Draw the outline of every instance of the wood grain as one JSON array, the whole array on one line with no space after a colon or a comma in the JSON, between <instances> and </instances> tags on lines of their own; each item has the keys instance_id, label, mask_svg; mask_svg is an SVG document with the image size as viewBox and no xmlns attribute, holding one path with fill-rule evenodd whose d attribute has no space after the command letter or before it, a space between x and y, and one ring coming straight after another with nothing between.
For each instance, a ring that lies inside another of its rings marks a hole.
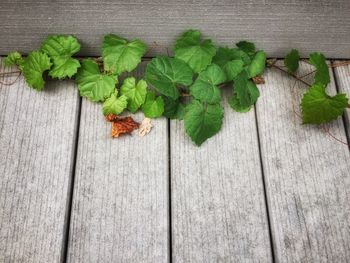
<instances>
[{"instance_id":1,"label":"wood grain","mask_svg":"<svg viewBox=\"0 0 350 263\"><path fill-rule=\"evenodd\" d=\"M275 255L278 262L349 262L350 256L350 156L348 147L338 142L326 133L322 127L307 125L301 125L301 120L293 110L293 105L298 114L300 97L307 88L298 82L294 87L295 80L273 69L268 69L265 78L266 84L261 87L262 94L257 104L257 114L263 164ZM332 135L341 140L346 142L346 138L342 119L341 118L326 127ZM311 66L303 63L298 74L302 75L311 71ZM333 78L328 90L332 95L336 92ZM305 79L311 84L312 75Z\"/></svg>"},{"instance_id":2,"label":"wood grain","mask_svg":"<svg viewBox=\"0 0 350 263\"><path fill-rule=\"evenodd\" d=\"M74 191L68 255L68 262L167 262L169 257L169 229L168 202L169 198L168 185L168 144L167 121L163 118L152 121L154 127L150 134L142 138L135 134L131 136L123 136L117 139L111 139L111 124L104 120L101 105L83 99ZM139 76L144 72L144 63L134 75ZM136 117L138 121L142 120L143 114L139 113Z\"/></svg>"},{"instance_id":3,"label":"wood grain","mask_svg":"<svg viewBox=\"0 0 350 263\"><path fill-rule=\"evenodd\" d=\"M272 258L268 230L268 224L259 154L257 131L254 110L246 114L234 113L225 100L225 114L223 126L220 132L199 147L194 145L184 131L183 122L177 121L171 121L171 178L172 226L173 262L271 262ZM224 98L228 97L230 92L226 89Z\"/></svg>"},{"instance_id":4,"label":"wood grain","mask_svg":"<svg viewBox=\"0 0 350 263\"><path fill-rule=\"evenodd\" d=\"M220 0L216 1L206 0L155 0L151 1L139 0L124 1L120 0L82 0L76 1L58 0L54 1L48 0L1 0L0 5L0 19L1 23L0 32L0 54L4 55L13 50L19 50L27 53L32 50L40 47L40 42L50 34L74 34L82 41L83 47L80 55L100 55L100 48L103 35L112 32L128 38L139 38L144 40L151 48L147 56L153 56L161 53L166 54L166 47L171 48L177 35L188 28L196 28L202 30L205 35L214 39L216 43L223 45L231 45L239 40L246 39L256 42L259 48L265 49L270 57L284 57L287 51L292 48L297 48L301 50L304 57L316 49L325 53L328 58L350 58L350 0L311 0L307 1L301 0L286 1L280 0Z\"/></svg>"},{"instance_id":5,"label":"wood grain","mask_svg":"<svg viewBox=\"0 0 350 263\"><path fill-rule=\"evenodd\" d=\"M348 66L342 66L334 68L334 71L338 89L340 93L346 93L348 98L350 98L350 65L346 65ZM350 142L350 110L348 107L345 112L344 116L345 116L344 120L348 136L348 142ZM334 64L344 63L344 61L335 61Z\"/></svg>"},{"instance_id":6,"label":"wood grain","mask_svg":"<svg viewBox=\"0 0 350 263\"><path fill-rule=\"evenodd\" d=\"M77 91L72 81L54 82L49 82L43 92L37 92L26 85L24 80L21 76L12 86L0 85L0 218L0 262L60 262L62 258L65 228L67 213L68 191L71 181L73 162L75 135L79 103ZM0 77L0 81L8 83L14 81L16 76L7 75L7 77ZM15 69L4 69L0 58L0 72L8 72Z\"/></svg>"}]
</instances>

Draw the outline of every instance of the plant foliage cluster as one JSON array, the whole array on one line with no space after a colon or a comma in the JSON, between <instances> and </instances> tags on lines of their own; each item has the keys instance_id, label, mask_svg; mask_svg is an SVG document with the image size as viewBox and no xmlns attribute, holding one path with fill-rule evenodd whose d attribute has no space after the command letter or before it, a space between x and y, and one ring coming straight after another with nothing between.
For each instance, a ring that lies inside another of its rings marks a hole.
<instances>
[{"instance_id":1,"label":"plant foliage cluster","mask_svg":"<svg viewBox=\"0 0 350 263\"><path fill-rule=\"evenodd\" d=\"M173 48L174 57L160 56L153 58L147 65L143 80L128 76L119 84L121 74L132 71L137 67L147 50L146 44L137 39L130 41L113 34L105 35L102 45L102 60L90 58L79 60L74 57L80 49L81 45L74 36L58 35L49 36L42 44L39 50L31 52L25 58L18 52L11 52L5 60L5 65L10 66L17 65L22 72L29 86L39 91L43 90L45 85L45 75L56 79L75 78L81 96L93 101L102 103L102 111L104 115L113 114L118 115L127 110L132 113L141 110L147 118L157 118L163 116L173 119L183 119L186 132L195 144L200 145L206 140L217 133L221 129L224 113L222 105L222 85L230 86L232 90L229 103L233 110L240 112L248 112L260 96L259 90L252 79L262 74L266 65L266 55L264 51L256 49L255 44L245 41L240 41L233 47L218 47L209 39L203 38L199 30L188 30L178 37ZM328 122L340 116L349 103L344 93L333 96L327 95L326 88L330 81L327 64L324 56L319 53L312 53L309 62L316 67L315 83L305 94L301 103L304 123L318 124ZM299 54L297 50L293 50L285 57L285 64L291 74L297 71L299 63Z\"/></svg>"}]
</instances>

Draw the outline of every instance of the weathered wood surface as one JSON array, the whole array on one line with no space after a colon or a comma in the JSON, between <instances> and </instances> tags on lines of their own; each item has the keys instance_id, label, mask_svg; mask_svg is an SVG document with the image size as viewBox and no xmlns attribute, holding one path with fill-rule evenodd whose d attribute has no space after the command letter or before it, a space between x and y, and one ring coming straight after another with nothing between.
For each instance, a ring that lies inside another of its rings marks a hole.
<instances>
[{"instance_id":1,"label":"weathered wood surface","mask_svg":"<svg viewBox=\"0 0 350 263\"><path fill-rule=\"evenodd\" d=\"M83 43L82 55L99 55L102 37L104 34L112 32L128 38L140 38L148 43L152 48L148 55L166 53L164 47L171 47L176 36L181 32L189 28L198 28L207 36L212 37L217 43L231 45L236 41L246 39L256 42L259 47L266 50L269 56L282 57L292 47L301 49L304 56L314 50L316 45L318 50L324 52L328 58L350 58L350 0L311 0L307 1L301 0L286 1L282 0L221 0L217 1L207 0L156 0L152 1L138 0L125 1L121 0L83 0L75 1L59 0L55 1L47 0L1 0L0 5L0 19L1 23L0 32L0 54L3 55L14 49L26 52L39 48L41 40L49 34L75 34Z\"/></svg>"},{"instance_id":2,"label":"weathered wood surface","mask_svg":"<svg viewBox=\"0 0 350 263\"><path fill-rule=\"evenodd\" d=\"M272 257L269 238L267 214L266 210L260 161L257 131L254 110L246 114L234 113L225 100L225 115L222 129L219 134L207 141L200 147L194 145L184 131L183 122L177 121L171 121L171 189L173 262L271 262ZM230 92L226 90L226 98Z\"/></svg>"},{"instance_id":3,"label":"weathered wood surface","mask_svg":"<svg viewBox=\"0 0 350 263\"><path fill-rule=\"evenodd\" d=\"M297 111L301 95L307 88L299 83L293 88L295 80L288 77L273 69L268 69L265 75L266 84L261 86L261 96L258 101L257 106L258 125L261 145L262 160L266 187L275 255L278 262L348 262L350 258L350 157L348 147L338 142L325 133L322 127L308 126L303 126L300 119L293 111L293 103ZM346 141L343 122L341 118L327 126L332 134L342 141ZM301 75L310 71L310 66L303 64L300 71ZM333 79L329 91L334 94L335 88Z\"/></svg>"},{"instance_id":4,"label":"weathered wood surface","mask_svg":"<svg viewBox=\"0 0 350 263\"><path fill-rule=\"evenodd\" d=\"M69 81L59 82L50 82L44 92L38 92L28 87L25 83L22 76L13 86L7 86L0 84L0 221L0 262L58 262L62 259L62 255L65 239L64 235L66 228L67 206L72 173L75 135L79 102L76 89L73 83ZM15 80L15 76L9 76L5 78L0 76L0 81L8 83ZM7 72L12 71L4 68L0 59L0 72Z\"/></svg>"},{"instance_id":5,"label":"weathered wood surface","mask_svg":"<svg viewBox=\"0 0 350 263\"><path fill-rule=\"evenodd\" d=\"M82 105L79 140L76 170L68 255L68 262L167 262L169 255L169 229L168 154L168 136L166 119L153 120L154 128L150 134L142 138L136 133L132 136L125 136L112 140L111 135L111 124L104 120L101 105L92 103L84 99ZM139 76L144 72L144 63L135 76ZM143 114L137 114L137 120L142 121Z\"/></svg>"},{"instance_id":6,"label":"weathered wood surface","mask_svg":"<svg viewBox=\"0 0 350 263\"><path fill-rule=\"evenodd\" d=\"M342 93L346 93L348 98L350 98L350 65L346 65L348 66L343 66L334 68L334 71L338 90ZM350 109L347 109L344 115L345 119L344 117L347 132L348 136L348 142L350 142ZM335 61L334 64L339 64L344 63L344 61Z\"/></svg>"}]
</instances>

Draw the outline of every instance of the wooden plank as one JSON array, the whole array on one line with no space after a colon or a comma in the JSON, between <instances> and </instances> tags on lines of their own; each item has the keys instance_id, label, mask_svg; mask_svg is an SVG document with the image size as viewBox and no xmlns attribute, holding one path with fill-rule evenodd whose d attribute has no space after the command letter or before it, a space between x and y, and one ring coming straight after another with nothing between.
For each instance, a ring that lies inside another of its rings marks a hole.
<instances>
[{"instance_id":1,"label":"wooden plank","mask_svg":"<svg viewBox=\"0 0 350 263\"><path fill-rule=\"evenodd\" d=\"M102 114L101 106L83 99L77 161L73 204L69 242L68 258L69 262L167 262L169 255L168 245L169 229L168 202L169 198L168 187L168 145L167 122L164 118L151 121L154 126L150 134L142 138L135 134L131 136L123 136L117 139L110 138L111 124L106 122ZM139 78L144 71L145 63L134 75ZM136 115L137 120L142 121L142 113Z\"/></svg>"},{"instance_id":2,"label":"wooden plank","mask_svg":"<svg viewBox=\"0 0 350 263\"><path fill-rule=\"evenodd\" d=\"M148 56L167 52L164 47L172 48L173 42L177 35L188 28L199 28L205 35L214 39L218 44L229 45L242 39L246 39L256 42L259 47L267 51L269 57L284 57L286 52L293 47L302 51L304 57L316 49L323 52L330 58L349 58L350 50L350 0L336 0L332 1L322 0L295 0L291 1L277 0L250 1L238 0L221 0L217 1L207 0L179 0L175 1L167 0L155 0L151 1L139 0L124 1L120 0L82 0L76 1L58 0L54 1L48 0L1 0L0 5L0 35L5 36L0 39L0 54L5 54L12 50L17 49L26 53L40 47L40 42L49 34L75 34L83 43L82 55L101 55L100 51L102 36L107 33L113 32L128 38L140 38L148 43L152 48ZM154 40L159 44L154 46Z\"/></svg>"},{"instance_id":3,"label":"wooden plank","mask_svg":"<svg viewBox=\"0 0 350 263\"><path fill-rule=\"evenodd\" d=\"M11 86L0 85L0 218L0 262L61 262L65 238L65 232L69 191L73 166L74 146L79 104L77 90L71 81L49 82L43 92L37 92L26 85L24 80L21 76L18 81ZM16 79L14 75L6 78L0 76L0 81L8 83ZM0 72L8 72L12 69L5 69L0 58Z\"/></svg>"},{"instance_id":4,"label":"wooden plank","mask_svg":"<svg viewBox=\"0 0 350 263\"><path fill-rule=\"evenodd\" d=\"M185 133L182 121L171 121L171 155L172 223L173 238L172 242L173 262L235 262L248 261L271 262L271 252L268 229L268 224L259 154L258 141L254 109L245 114L235 113L225 100L225 115L222 129L219 133L199 147L195 146ZM226 99L229 95L229 91L225 90Z\"/></svg>"},{"instance_id":5,"label":"wooden plank","mask_svg":"<svg viewBox=\"0 0 350 263\"><path fill-rule=\"evenodd\" d=\"M348 98L350 98L350 65L346 65L348 66L342 66L334 68L334 71L339 92L344 93L346 93ZM345 116L345 120L346 130L348 135L348 139L350 142L350 110L348 109L347 109L344 116ZM333 63L342 63L345 61L336 61Z\"/></svg>"},{"instance_id":6,"label":"wooden plank","mask_svg":"<svg viewBox=\"0 0 350 263\"><path fill-rule=\"evenodd\" d=\"M270 214L272 233L275 254L277 262L347 262L350 258L350 161L349 147L338 142L326 133L322 127L307 125L301 125L301 120L293 110L293 103L297 112L302 93L306 92L306 87L299 83L293 88L295 80L274 69L268 69L265 78L266 84L261 87L261 97L258 101L257 108L258 126L269 210ZM341 118L327 126L332 134L341 141L346 141L343 123ZM300 76L311 71L311 66L301 63ZM332 74L332 81L328 90L332 95L336 92ZM310 84L312 76L306 79Z\"/></svg>"}]
</instances>

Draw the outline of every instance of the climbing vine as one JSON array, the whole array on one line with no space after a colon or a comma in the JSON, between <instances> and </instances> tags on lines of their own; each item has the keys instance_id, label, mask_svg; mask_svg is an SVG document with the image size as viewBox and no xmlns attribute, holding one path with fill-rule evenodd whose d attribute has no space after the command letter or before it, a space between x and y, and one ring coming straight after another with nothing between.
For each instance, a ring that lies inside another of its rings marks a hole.
<instances>
[{"instance_id":1,"label":"climbing vine","mask_svg":"<svg viewBox=\"0 0 350 263\"><path fill-rule=\"evenodd\" d=\"M30 52L25 59L18 51L8 54L5 60L5 66L18 66L29 87L40 91L44 89L46 74L51 78L58 79L75 78L80 95L94 102L102 103L101 111L112 124L112 136L117 137L121 134L130 132L140 126L130 117L121 117L124 110L133 113L141 110L147 118L157 118L163 116L173 119L183 119L186 132L195 144L200 145L221 130L224 112L221 102L221 87L229 86L233 89L228 104L237 112L248 112L256 102L260 94L257 84L264 81L261 76L267 66L274 67L287 73L309 86L301 101L302 119L304 124L322 124L337 119L350 104L345 94L337 94L331 97L327 92L327 85L331 82L325 56L320 53L311 53L308 62L315 67L314 81L311 85L294 74L298 70L300 58L299 53L295 48L284 58L284 67L279 66L272 60L267 61L265 51L257 50L253 42L241 41L233 47L216 47L211 39L204 39L199 30L188 30L178 37L173 48L174 57L160 56L153 58L146 66L144 78L127 77L119 84L122 73L133 71L140 63L147 50L147 45L138 39L130 41L113 34L105 35L102 45L102 57L79 59L74 57L82 46L74 36L58 35L49 36L38 50ZM149 132L148 128L142 132Z\"/></svg>"}]
</instances>

